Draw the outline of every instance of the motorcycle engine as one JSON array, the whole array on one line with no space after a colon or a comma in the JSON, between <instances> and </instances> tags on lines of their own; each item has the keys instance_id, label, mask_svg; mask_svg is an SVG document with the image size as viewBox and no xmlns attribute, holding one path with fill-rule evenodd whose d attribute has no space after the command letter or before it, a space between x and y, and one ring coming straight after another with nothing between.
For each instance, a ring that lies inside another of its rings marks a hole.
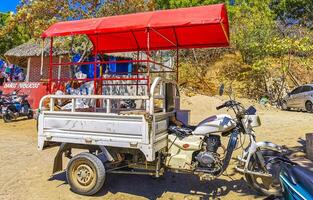
<instances>
[{"instance_id":1,"label":"motorcycle engine","mask_svg":"<svg viewBox=\"0 0 313 200\"><path fill-rule=\"evenodd\" d=\"M220 136L216 135L209 135L206 139L206 151L203 151L199 153L198 154L195 158L199 162L199 166L202 167L209 168L209 170L213 170L213 172L215 167L216 169L217 164L221 163L221 161L217 153L218 148L221 146Z\"/></svg>"}]
</instances>

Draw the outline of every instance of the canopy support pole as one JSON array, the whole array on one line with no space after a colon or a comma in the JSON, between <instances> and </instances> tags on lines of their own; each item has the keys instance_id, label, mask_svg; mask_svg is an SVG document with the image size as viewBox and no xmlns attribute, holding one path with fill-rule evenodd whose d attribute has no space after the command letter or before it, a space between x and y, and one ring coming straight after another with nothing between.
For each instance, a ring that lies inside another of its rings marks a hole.
<instances>
[{"instance_id":1,"label":"canopy support pole","mask_svg":"<svg viewBox=\"0 0 313 200\"><path fill-rule=\"evenodd\" d=\"M229 44L229 38L223 23L223 20L221 20L220 23L221 26L226 39Z\"/></svg>"},{"instance_id":2,"label":"canopy support pole","mask_svg":"<svg viewBox=\"0 0 313 200\"><path fill-rule=\"evenodd\" d=\"M95 51L94 66L94 95L98 94L97 93L97 84L96 80L97 72L97 63L98 51L97 46L98 48L98 41L99 43L98 38L99 38L98 36L100 35L96 34L96 42Z\"/></svg>"},{"instance_id":3,"label":"canopy support pole","mask_svg":"<svg viewBox=\"0 0 313 200\"><path fill-rule=\"evenodd\" d=\"M137 59L136 57L137 61L136 66L134 69L137 71L135 71L137 79L136 82L136 95L140 94L139 93L138 91L139 89L139 84L138 86L139 82L138 80L139 76L139 72L138 74L139 70L139 61L138 63L139 57L139 49L137 52Z\"/></svg>"},{"instance_id":4,"label":"canopy support pole","mask_svg":"<svg viewBox=\"0 0 313 200\"><path fill-rule=\"evenodd\" d=\"M178 38L175 27L173 27L173 30L176 42L176 81L178 85L179 77L179 70L178 72L179 68L179 43Z\"/></svg>"},{"instance_id":5,"label":"canopy support pole","mask_svg":"<svg viewBox=\"0 0 313 200\"><path fill-rule=\"evenodd\" d=\"M61 72L62 68L61 67L63 66L59 65L62 63L62 56L59 56L59 60L58 64L59 62L58 71L58 80L61 78ZM60 81L58 81L58 83L59 85Z\"/></svg>"},{"instance_id":6,"label":"canopy support pole","mask_svg":"<svg viewBox=\"0 0 313 200\"><path fill-rule=\"evenodd\" d=\"M167 41L174 46L177 46L177 44L176 44L169 39L158 31L152 28L150 29L152 30L157 34Z\"/></svg>"},{"instance_id":7,"label":"canopy support pole","mask_svg":"<svg viewBox=\"0 0 313 200\"><path fill-rule=\"evenodd\" d=\"M178 72L179 68L179 49L177 45L176 54L176 81L178 85L179 77L179 70Z\"/></svg>"},{"instance_id":8,"label":"canopy support pole","mask_svg":"<svg viewBox=\"0 0 313 200\"><path fill-rule=\"evenodd\" d=\"M51 37L50 40L50 54L49 69L49 85L48 83L49 87L49 92L51 95L52 91L52 79L53 79L52 75L53 59L53 37Z\"/></svg>"},{"instance_id":9,"label":"canopy support pole","mask_svg":"<svg viewBox=\"0 0 313 200\"><path fill-rule=\"evenodd\" d=\"M147 28L147 50L148 54L147 59L147 73L148 71L147 76L147 94L150 95L150 28Z\"/></svg>"}]
</instances>

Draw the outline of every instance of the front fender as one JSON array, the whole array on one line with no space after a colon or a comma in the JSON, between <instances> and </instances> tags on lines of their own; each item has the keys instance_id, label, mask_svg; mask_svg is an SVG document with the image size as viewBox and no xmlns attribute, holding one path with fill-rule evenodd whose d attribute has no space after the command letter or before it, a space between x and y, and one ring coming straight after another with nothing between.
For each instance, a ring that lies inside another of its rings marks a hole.
<instances>
[{"instance_id":1,"label":"front fender","mask_svg":"<svg viewBox=\"0 0 313 200\"><path fill-rule=\"evenodd\" d=\"M282 151L282 147L271 142L264 141L260 141L262 142L253 143L246 149L245 150L243 154L243 158L245 158L249 155L251 155L255 153L258 149L267 149L271 150Z\"/></svg>"},{"instance_id":2,"label":"front fender","mask_svg":"<svg viewBox=\"0 0 313 200\"><path fill-rule=\"evenodd\" d=\"M253 153L259 148L262 149L268 149L273 150L282 151L282 147L271 142L263 141L259 142L257 142L256 145L255 151Z\"/></svg>"},{"instance_id":3,"label":"front fender","mask_svg":"<svg viewBox=\"0 0 313 200\"><path fill-rule=\"evenodd\" d=\"M252 143L249 147L243 154L243 159L240 160L245 163L244 166L245 169L247 169L249 163L251 158L258 150L262 150L266 149L269 150L273 150L281 152L283 151L282 147L271 142L264 141L260 141L262 142Z\"/></svg>"}]
</instances>

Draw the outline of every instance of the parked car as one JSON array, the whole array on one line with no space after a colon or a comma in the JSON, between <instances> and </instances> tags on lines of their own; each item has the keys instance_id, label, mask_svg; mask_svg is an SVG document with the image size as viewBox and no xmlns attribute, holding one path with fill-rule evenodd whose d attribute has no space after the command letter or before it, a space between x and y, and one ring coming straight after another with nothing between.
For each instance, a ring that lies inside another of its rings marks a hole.
<instances>
[{"instance_id":1,"label":"parked car","mask_svg":"<svg viewBox=\"0 0 313 200\"><path fill-rule=\"evenodd\" d=\"M294 109L303 110L309 112L313 112L313 84L305 84L307 85L300 86L296 88L286 95L283 99L281 107L283 110L287 110Z\"/></svg>"}]
</instances>

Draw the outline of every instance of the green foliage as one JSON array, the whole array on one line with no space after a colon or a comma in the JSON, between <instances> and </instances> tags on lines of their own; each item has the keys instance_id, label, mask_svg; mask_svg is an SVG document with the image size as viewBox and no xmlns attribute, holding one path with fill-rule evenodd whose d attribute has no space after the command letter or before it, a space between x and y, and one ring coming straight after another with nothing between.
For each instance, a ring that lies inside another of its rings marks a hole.
<instances>
[{"instance_id":1,"label":"green foliage","mask_svg":"<svg viewBox=\"0 0 313 200\"><path fill-rule=\"evenodd\" d=\"M274 15L268 6L262 1L253 1L253 3L249 3L248 1L243 1L236 6L231 8L232 17L231 22L232 25L231 32L232 41L236 48L241 52L242 58L245 63L251 64L257 60L262 59L268 55L267 48L271 43L276 34L275 31Z\"/></svg>"},{"instance_id":2,"label":"green foliage","mask_svg":"<svg viewBox=\"0 0 313 200\"><path fill-rule=\"evenodd\" d=\"M20 4L17 9L17 13L15 15L11 15L5 19L0 20L1 27L0 32L0 55L3 55L6 51L15 46L25 42L32 38L39 39L42 33L52 24L58 21L63 21L88 18L99 17L122 14L151 10L155 7L153 1L141 0L79 0L44 0L46 1L35 0L31 1L27 0L21 0ZM77 44L79 40L85 44L80 46L87 46L86 38L80 36L73 44ZM71 37L66 40L62 40L63 46L69 46L72 42ZM76 45L78 51L80 51L82 47Z\"/></svg>"},{"instance_id":3,"label":"green foliage","mask_svg":"<svg viewBox=\"0 0 313 200\"><path fill-rule=\"evenodd\" d=\"M10 23L13 18L13 15L10 13L4 14L0 13L0 58L3 58L3 54L8 50L29 40L29 38L27 34L25 34L25 27L18 25L16 26L11 28L9 32L4 32L5 28L3 27L7 27Z\"/></svg>"},{"instance_id":4,"label":"green foliage","mask_svg":"<svg viewBox=\"0 0 313 200\"><path fill-rule=\"evenodd\" d=\"M188 7L203 5L206 5L219 3L223 3L226 1L220 0L169 0L170 9L171 8L173 8Z\"/></svg>"},{"instance_id":5,"label":"green foliage","mask_svg":"<svg viewBox=\"0 0 313 200\"><path fill-rule=\"evenodd\" d=\"M274 11L278 20L279 20L285 25L292 25L296 23L305 26L309 28L313 28L313 1L311 0L272 0L270 6Z\"/></svg>"}]
</instances>

